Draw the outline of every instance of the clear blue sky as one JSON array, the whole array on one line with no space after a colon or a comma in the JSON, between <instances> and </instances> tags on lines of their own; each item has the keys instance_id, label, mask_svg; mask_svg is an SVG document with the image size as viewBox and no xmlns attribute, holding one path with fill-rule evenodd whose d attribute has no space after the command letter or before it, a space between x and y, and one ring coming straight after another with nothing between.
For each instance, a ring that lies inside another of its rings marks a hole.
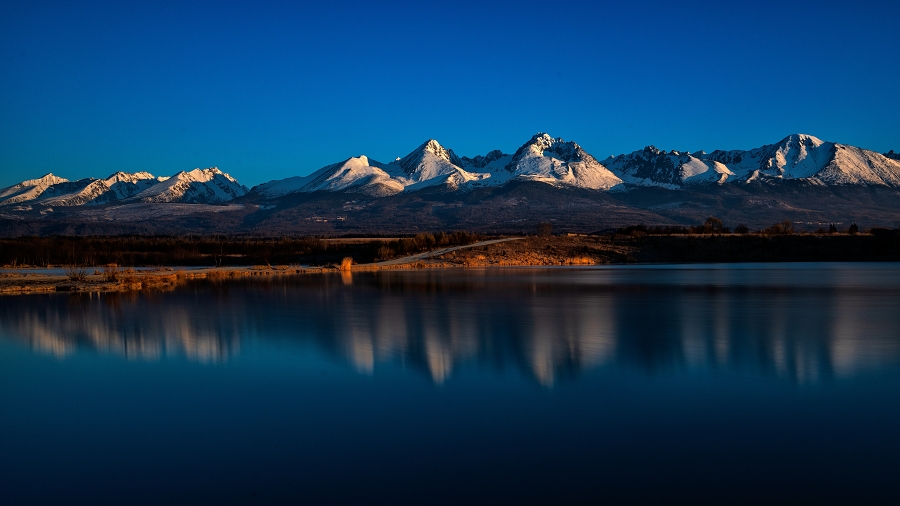
<instances>
[{"instance_id":1,"label":"clear blue sky","mask_svg":"<svg viewBox=\"0 0 900 506\"><path fill-rule=\"evenodd\" d=\"M576 142L600 159L653 144L662 149L698 150L752 148L798 132L879 151L900 150L900 8L896 2L747 2L736 7L729 2L491 2L347 2L334 0L298 5L293 2L149 2L138 8L127 2L3 2L0 8L0 187L51 172L66 178L104 177L119 169L165 175L197 167L217 166L249 185L305 173L360 153L387 162L433 137L461 155L474 156L496 148L511 152L540 130Z\"/></svg>"}]
</instances>

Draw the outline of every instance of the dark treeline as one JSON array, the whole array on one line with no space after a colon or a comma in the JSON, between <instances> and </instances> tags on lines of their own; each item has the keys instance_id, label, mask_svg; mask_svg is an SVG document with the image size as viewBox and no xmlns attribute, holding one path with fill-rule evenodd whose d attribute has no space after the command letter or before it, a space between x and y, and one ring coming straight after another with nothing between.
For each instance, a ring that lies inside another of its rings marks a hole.
<instances>
[{"instance_id":1,"label":"dark treeline","mask_svg":"<svg viewBox=\"0 0 900 506\"><path fill-rule=\"evenodd\" d=\"M900 229L873 228L863 233L855 223L846 228L839 229L833 224L826 228L822 226L813 233L798 233L791 221L785 220L753 232L745 224L739 224L732 229L725 226L720 219L709 216L702 225L688 226L655 226L637 225L616 229L612 239L626 240L632 246L637 247L637 252L628 260L639 262L679 262L692 263L715 262L832 261L900 261Z\"/></svg>"},{"instance_id":2,"label":"dark treeline","mask_svg":"<svg viewBox=\"0 0 900 506\"><path fill-rule=\"evenodd\" d=\"M332 240L308 237L253 238L209 235L199 236L59 236L0 239L0 266L36 266L40 267L68 265L99 266L113 264L124 266L176 266L281 265L299 264L320 265L339 262L343 257L352 257L355 262L364 263L417 253L439 247L470 244L482 240L481 236L468 232L434 233L422 233L389 241L372 239Z\"/></svg>"},{"instance_id":3,"label":"dark treeline","mask_svg":"<svg viewBox=\"0 0 900 506\"><path fill-rule=\"evenodd\" d=\"M792 221L785 220L754 232L745 224L741 223L732 228L726 227L722 221L715 217L708 217L702 225L687 226L673 225L659 225L649 226L641 224L616 229L615 234L635 237L650 235L668 236L673 235L733 234L746 234L753 233L770 236L785 235L791 235L797 232ZM820 227L814 232L817 234L836 234L840 233L855 234L860 232L859 227L854 223L845 229L839 230L835 224L830 224L828 228ZM877 234L891 233L891 229L873 228L870 232Z\"/></svg>"},{"instance_id":4,"label":"dark treeline","mask_svg":"<svg viewBox=\"0 0 900 506\"><path fill-rule=\"evenodd\" d=\"M649 235L622 239L638 250L627 260L642 263L648 262L683 263L778 262L881 261L900 261L900 235L895 234L784 234L778 235L756 234L688 235Z\"/></svg>"}]
</instances>

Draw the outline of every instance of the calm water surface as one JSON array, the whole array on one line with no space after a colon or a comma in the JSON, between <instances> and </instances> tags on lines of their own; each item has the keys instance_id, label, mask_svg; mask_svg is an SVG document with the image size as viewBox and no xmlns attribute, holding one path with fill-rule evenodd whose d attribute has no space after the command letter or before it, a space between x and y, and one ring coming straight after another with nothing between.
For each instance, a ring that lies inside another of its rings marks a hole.
<instances>
[{"instance_id":1,"label":"calm water surface","mask_svg":"<svg viewBox=\"0 0 900 506\"><path fill-rule=\"evenodd\" d=\"M0 298L0 504L156 504L172 502L262 504L408 503L498 503L847 502L900 501L900 264L771 264L570 269L457 270L323 275L223 282L198 281L166 294L56 294Z\"/></svg>"}]
</instances>

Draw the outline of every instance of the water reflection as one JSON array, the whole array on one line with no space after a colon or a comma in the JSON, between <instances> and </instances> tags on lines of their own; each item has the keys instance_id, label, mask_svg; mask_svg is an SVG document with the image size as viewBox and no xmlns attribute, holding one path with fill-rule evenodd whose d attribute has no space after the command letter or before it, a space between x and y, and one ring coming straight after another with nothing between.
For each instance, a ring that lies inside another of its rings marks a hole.
<instances>
[{"instance_id":1,"label":"water reflection","mask_svg":"<svg viewBox=\"0 0 900 506\"><path fill-rule=\"evenodd\" d=\"M33 349L63 357L82 349L118 354L131 359L156 360L166 356L180 355L202 362L215 362L224 360L238 352L241 334L240 315L212 302L205 304L169 304L162 294L79 294L68 296L41 296L20 298L8 298L2 301L3 320L0 328L4 335L12 335L28 342Z\"/></svg>"},{"instance_id":2,"label":"water reflection","mask_svg":"<svg viewBox=\"0 0 900 506\"><path fill-rule=\"evenodd\" d=\"M198 282L167 294L50 295L0 298L0 335L27 341L34 349L63 357L81 349L119 354L130 359L156 360L173 354L204 362L226 361L237 355L248 339L275 344L312 344L325 353L343 358L362 374L373 374L381 364L401 364L424 371L436 383L443 383L464 366L489 367L499 371L522 371L546 387L606 363L654 374L673 369L687 371L741 370L806 382L853 375L870 368L900 365L900 267L860 265L794 269L676 269L449 271L363 273L220 282ZM297 348L285 345L285 354Z\"/></svg>"}]
</instances>

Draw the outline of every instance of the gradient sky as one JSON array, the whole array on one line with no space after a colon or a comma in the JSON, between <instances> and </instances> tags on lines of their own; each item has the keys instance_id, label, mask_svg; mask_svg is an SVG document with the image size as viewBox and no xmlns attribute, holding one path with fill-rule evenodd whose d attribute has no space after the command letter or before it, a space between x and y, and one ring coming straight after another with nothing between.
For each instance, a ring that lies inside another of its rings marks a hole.
<instances>
[{"instance_id":1,"label":"gradient sky","mask_svg":"<svg viewBox=\"0 0 900 506\"><path fill-rule=\"evenodd\" d=\"M4 2L0 8L0 187L50 172L66 178L103 177L120 170L169 175L196 167L217 166L248 186L308 172L359 153L384 162L406 154L432 137L461 155L474 156L496 148L511 153L539 130L577 142L599 159L651 145L664 149L748 149L800 132L877 151L900 150L900 29L900 6L892 2L748 2L737 7L727 2L489 2L346 2L334 0L312 4L288 2L156 2L136 8L128 2Z\"/></svg>"}]
</instances>

